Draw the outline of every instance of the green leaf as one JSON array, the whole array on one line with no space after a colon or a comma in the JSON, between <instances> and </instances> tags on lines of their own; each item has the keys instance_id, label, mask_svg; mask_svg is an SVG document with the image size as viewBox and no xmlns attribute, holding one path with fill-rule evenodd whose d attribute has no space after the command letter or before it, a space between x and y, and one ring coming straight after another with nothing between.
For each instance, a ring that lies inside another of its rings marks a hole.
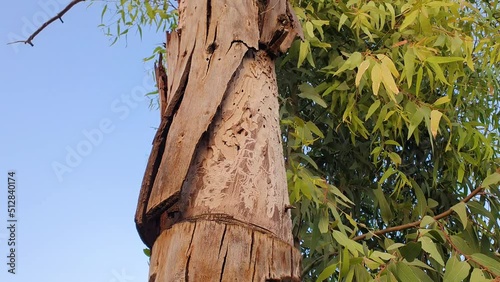
<instances>
[{"instance_id":1,"label":"green leaf","mask_svg":"<svg viewBox=\"0 0 500 282\"><path fill-rule=\"evenodd\" d=\"M329 218L324 213L320 218L318 225L318 227L321 233L323 234L328 232L329 226Z\"/></svg>"},{"instance_id":2,"label":"green leaf","mask_svg":"<svg viewBox=\"0 0 500 282\"><path fill-rule=\"evenodd\" d=\"M420 90L423 77L423 67L420 67L418 71L417 72L416 92L416 96L418 97L420 93Z\"/></svg>"},{"instance_id":3,"label":"green leaf","mask_svg":"<svg viewBox=\"0 0 500 282\"><path fill-rule=\"evenodd\" d=\"M321 272L316 281L323 281L332 276L334 272L335 272L337 268L337 264L332 264L328 266Z\"/></svg>"},{"instance_id":4,"label":"green leaf","mask_svg":"<svg viewBox=\"0 0 500 282\"><path fill-rule=\"evenodd\" d=\"M481 187L485 188L491 185L492 185L496 184L500 182L500 173L496 172L495 173L488 175L483 181L481 185Z\"/></svg>"},{"instance_id":5,"label":"green leaf","mask_svg":"<svg viewBox=\"0 0 500 282\"><path fill-rule=\"evenodd\" d=\"M436 220L432 217L427 215L423 217L420 223L420 227L422 228L426 228L427 226L432 224L435 223ZM432 200L433 199L428 199L428 201ZM433 208L431 207L433 206L429 205L430 208Z\"/></svg>"},{"instance_id":6,"label":"green leaf","mask_svg":"<svg viewBox=\"0 0 500 282\"><path fill-rule=\"evenodd\" d=\"M324 138L324 136L320 129L312 122L310 121L308 121L305 125L308 129L318 136L322 138Z\"/></svg>"},{"instance_id":7,"label":"green leaf","mask_svg":"<svg viewBox=\"0 0 500 282\"><path fill-rule=\"evenodd\" d=\"M350 268L350 257L348 248L343 248L343 249L340 255L341 257L340 272L340 276L339 278L346 276L347 276L348 273Z\"/></svg>"},{"instance_id":8,"label":"green leaf","mask_svg":"<svg viewBox=\"0 0 500 282\"><path fill-rule=\"evenodd\" d=\"M391 17L391 29L394 29L396 21L396 13L394 8L391 4L386 2L385 4L390 13Z\"/></svg>"},{"instance_id":9,"label":"green leaf","mask_svg":"<svg viewBox=\"0 0 500 282\"><path fill-rule=\"evenodd\" d=\"M305 24L305 27L306 35L310 37L310 38L314 38L315 37L314 34L314 29L313 24L309 21L308 20Z\"/></svg>"},{"instance_id":10,"label":"green leaf","mask_svg":"<svg viewBox=\"0 0 500 282\"><path fill-rule=\"evenodd\" d=\"M418 280L415 281L424 282L434 282L434 280L433 280L423 271L421 269L414 266L410 266L415 274L418 276Z\"/></svg>"},{"instance_id":11,"label":"green leaf","mask_svg":"<svg viewBox=\"0 0 500 282\"><path fill-rule=\"evenodd\" d=\"M401 254L407 261L412 262L415 258L419 256L422 249L422 243L420 242L408 242L405 247L399 248L399 250Z\"/></svg>"},{"instance_id":12,"label":"green leaf","mask_svg":"<svg viewBox=\"0 0 500 282\"><path fill-rule=\"evenodd\" d=\"M405 244L399 243L396 243L392 244L386 248L387 251L391 251L405 246Z\"/></svg>"},{"instance_id":13,"label":"green leaf","mask_svg":"<svg viewBox=\"0 0 500 282\"><path fill-rule=\"evenodd\" d=\"M363 262L365 265L367 267L373 270L378 269L382 263L378 262L375 261L367 258L364 258ZM340 276L339 278L341 278ZM339 281L341 281L340 279Z\"/></svg>"},{"instance_id":14,"label":"green leaf","mask_svg":"<svg viewBox=\"0 0 500 282\"><path fill-rule=\"evenodd\" d=\"M372 190L375 195L379 205L381 212L382 218L385 223L387 223L392 219L393 215L388 202L380 186L376 189ZM392 169L392 167L389 168Z\"/></svg>"},{"instance_id":15,"label":"green leaf","mask_svg":"<svg viewBox=\"0 0 500 282\"><path fill-rule=\"evenodd\" d=\"M145 6L146 8L146 12L149 18L152 19L154 18L154 12L149 2L150 1L144 1Z\"/></svg>"},{"instance_id":16,"label":"green leaf","mask_svg":"<svg viewBox=\"0 0 500 282\"><path fill-rule=\"evenodd\" d=\"M450 237L452 242L458 250L462 253L466 255L470 255L470 254L474 253L473 249L472 249L467 241L457 235L453 235Z\"/></svg>"},{"instance_id":17,"label":"green leaf","mask_svg":"<svg viewBox=\"0 0 500 282\"><path fill-rule=\"evenodd\" d=\"M399 73L393 61L387 56L382 54L378 54L377 57L380 61L381 61L382 65L386 66L390 71L395 78L399 77Z\"/></svg>"},{"instance_id":18,"label":"green leaf","mask_svg":"<svg viewBox=\"0 0 500 282\"><path fill-rule=\"evenodd\" d=\"M401 31L402 31L407 27L415 22L416 19L419 14L419 10L414 10L416 11L413 11L407 15L406 15L404 20L399 29Z\"/></svg>"},{"instance_id":19,"label":"green leaf","mask_svg":"<svg viewBox=\"0 0 500 282\"><path fill-rule=\"evenodd\" d=\"M106 4L103 9L101 13L101 23L103 21L105 13L106 13L108 6L107 4Z\"/></svg>"},{"instance_id":20,"label":"green leaf","mask_svg":"<svg viewBox=\"0 0 500 282\"><path fill-rule=\"evenodd\" d=\"M488 279L484 276L483 271L477 268L475 268L472 272L470 279L470 281L475 282L484 282L493 281L489 279Z\"/></svg>"},{"instance_id":21,"label":"green leaf","mask_svg":"<svg viewBox=\"0 0 500 282\"><path fill-rule=\"evenodd\" d=\"M468 221L467 213L466 209L466 205L464 202L460 202L457 204L450 208L456 212L460 219L464 228L465 229L467 225Z\"/></svg>"},{"instance_id":22,"label":"green leaf","mask_svg":"<svg viewBox=\"0 0 500 282\"><path fill-rule=\"evenodd\" d=\"M413 51L413 48L408 48L406 53L404 55L404 70L405 70L408 87L409 88L411 87L413 78L415 71L415 55Z\"/></svg>"},{"instance_id":23,"label":"green leaf","mask_svg":"<svg viewBox=\"0 0 500 282\"><path fill-rule=\"evenodd\" d=\"M442 104L448 103L452 100L451 99L449 96L445 96L443 97L442 97L436 100L433 105L436 106L438 106Z\"/></svg>"},{"instance_id":24,"label":"green leaf","mask_svg":"<svg viewBox=\"0 0 500 282\"><path fill-rule=\"evenodd\" d=\"M386 64L381 64L380 67L382 79L384 86L387 91L391 91L392 93L397 94L399 93L399 90L392 75L390 70Z\"/></svg>"},{"instance_id":25,"label":"green leaf","mask_svg":"<svg viewBox=\"0 0 500 282\"><path fill-rule=\"evenodd\" d=\"M469 274L470 266L467 262L461 261L456 258L456 256L451 256L448 260L446 264L444 278L443 277L443 282L460 282L464 280L468 275Z\"/></svg>"},{"instance_id":26,"label":"green leaf","mask_svg":"<svg viewBox=\"0 0 500 282\"><path fill-rule=\"evenodd\" d=\"M380 100L377 99L370 107L365 118L365 121L367 121L379 107L381 103Z\"/></svg>"},{"instance_id":27,"label":"green leaf","mask_svg":"<svg viewBox=\"0 0 500 282\"><path fill-rule=\"evenodd\" d=\"M327 105L325 102L317 92L316 94L315 88L310 85L306 83L303 84L299 86L299 88L302 92L298 95L299 97L309 99L313 101L317 104L326 109Z\"/></svg>"},{"instance_id":28,"label":"green leaf","mask_svg":"<svg viewBox=\"0 0 500 282\"><path fill-rule=\"evenodd\" d=\"M429 253L432 258L442 266L446 265L445 264L442 257L437 248L437 245L433 242L431 238L425 236L418 239L419 242L422 242L422 249L428 253Z\"/></svg>"},{"instance_id":29,"label":"green leaf","mask_svg":"<svg viewBox=\"0 0 500 282\"><path fill-rule=\"evenodd\" d=\"M295 153L297 154L293 154L293 156L297 156L305 160L306 161L316 169L318 169L318 167L316 163L311 157L305 154L301 153Z\"/></svg>"},{"instance_id":30,"label":"green leaf","mask_svg":"<svg viewBox=\"0 0 500 282\"><path fill-rule=\"evenodd\" d=\"M383 263L383 261L387 261L395 258L395 256L391 254L384 252L377 251L373 251L369 257L370 258L381 263Z\"/></svg>"},{"instance_id":31,"label":"green leaf","mask_svg":"<svg viewBox=\"0 0 500 282\"><path fill-rule=\"evenodd\" d=\"M469 201L467 205L471 212L471 213L480 214L480 215L485 216L489 218L489 220L496 220L497 217L498 219L498 216L494 216L493 213L492 213L486 209L484 205L476 201Z\"/></svg>"},{"instance_id":32,"label":"green leaf","mask_svg":"<svg viewBox=\"0 0 500 282\"><path fill-rule=\"evenodd\" d=\"M406 262L411 266L415 266L420 268L429 270L434 271L435 271L434 269L425 263L420 260L415 260L411 262Z\"/></svg>"},{"instance_id":33,"label":"green leaf","mask_svg":"<svg viewBox=\"0 0 500 282\"><path fill-rule=\"evenodd\" d=\"M394 274L398 279L400 281L420 281L419 277L413 272L412 268L405 263L404 262L400 262L396 264L396 270Z\"/></svg>"},{"instance_id":34,"label":"green leaf","mask_svg":"<svg viewBox=\"0 0 500 282\"><path fill-rule=\"evenodd\" d=\"M400 156L395 152L390 152L388 155L392 162L397 166L399 166L400 165L402 161Z\"/></svg>"},{"instance_id":35,"label":"green leaf","mask_svg":"<svg viewBox=\"0 0 500 282\"><path fill-rule=\"evenodd\" d=\"M295 191L298 195L296 195L298 199L298 197L299 194L297 193L302 193L307 199L311 199L312 197L310 186L306 184L303 179L299 178L297 178L294 184L295 188L294 186Z\"/></svg>"},{"instance_id":36,"label":"green leaf","mask_svg":"<svg viewBox=\"0 0 500 282\"><path fill-rule=\"evenodd\" d=\"M354 203L340 191L337 187L333 185L329 185L331 191L335 196L340 198L341 199L345 202L349 204L354 205Z\"/></svg>"},{"instance_id":37,"label":"green leaf","mask_svg":"<svg viewBox=\"0 0 500 282\"><path fill-rule=\"evenodd\" d=\"M339 32L341 28L345 23L348 18L349 17L345 14L343 14L340 16L338 30Z\"/></svg>"},{"instance_id":38,"label":"green leaf","mask_svg":"<svg viewBox=\"0 0 500 282\"><path fill-rule=\"evenodd\" d=\"M424 117L424 112L423 108L419 108L411 117L410 121L410 125L408 129L408 134L407 139L410 139L414 131L419 125L422 121Z\"/></svg>"},{"instance_id":39,"label":"green leaf","mask_svg":"<svg viewBox=\"0 0 500 282\"><path fill-rule=\"evenodd\" d=\"M430 118L432 137L433 135L434 139L437 137L439 126L440 121L443 114L440 111L436 110L432 110L431 113L431 118Z\"/></svg>"},{"instance_id":40,"label":"green leaf","mask_svg":"<svg viewBox=\"0 0 500 282\"><path fill-rule=\"evenodd\" d=\"M352 70L356 67L358 67L361 63L363 58L362 54L358 52L355 52L350 55L350 56L344 63L334 74L335 76L345 71L346 70Z\"/></svg>"},{"instance_id":41,"label":"green leaf","mask_svg":"<svg viewBox=\"0 0 500 282\"><path fill-rule=\"evenodd\" d=\"M391 145L401 147L403 146L399 145L401 144L393 140L385 140L384 143L384 145Z\"/></svg>"},{"instance_id":42,"label":"green leaf","mask_svg":"<svg viewBox=\"0 0 500 282\"><path fill-rule=\"evenodd\" d=\"M342 246L348 248L351 253L357 255L358 252L363 254L363 247L358 243L349 238L344 234L341 232L336 230L332 230L332 235L336 242Z\"/></svg>"},{"instance_id":43,"label":"green leaf","mask_svg":"<svg viewBox=\"0 0 500 282\"><path fill-rule=\"evenodd\" d=\"M414 179L410 179L411 184L417 199L417 205L416 209L418 213L417 216L423 217L426 213L427 209L427 201L422 189Z\"/></svg>"},{"instance_id":44,"label":"green leaf","mask_svg":"<svg viewBox=\"0 0 500 282\"><path fill-rule=\"evenodd\" d=\"M300 41L299 54L299 56L297 64L297 68L299 68L303 63L310 51L310 44L308 40L306 39L302 40L304 41Z\"/></svg>"},{"instance_id":45,"label":"green leaf","mask_svg":"<svg viewBox=\"0 0 500 282\"><path fill-rule=\"evenodd\" d=\"M431 198L429 198L427 199L428 205L428 207L432 209L433 208L437 207L439 204L440 203L435 200Z\"/></svg>"},{"instance_id":46,"label":"green leaf","mask_svg":"<svg viewBox=\"0 0 500 282\"><path fill-rule=\"evenodd\" d=\"M390 166L384 173L382 177L381 177L378 182L380 186L381 185L389 178L389 177L395 173L396 173L396 172L392 166Z\"/></svg>"},{"instance_id":47,"label":"green leaf","mask_svg":"<svg viewBox=\"0 0 500 282\"><path fill-rule=\"evenodd\" d=\"M380 65L381 64L375 64L372 69L371 71L372 87L372 88L374 95L378 95L379 90L381 82L382 82L382 74L381 76L382 69Z\"/></svg>"},{"instance_id":48,"label":"green leaf","mask_svg":"<svg viewBox=\"0 0 500 282\"><path fill-rule=\"evenodd\" d=\"M363 75L366 71L370 65L370 62L367 60L365 60L359 65L358 70L356 77L355 82L356 87L359 87L360 82Z\"/></svg>"},{"instance_id":49,"label":"green leaf","mask_svg":"<svg viewBox=\"0 0 500 282\"><path fill-rule=\"evenodd\" d=\"M449 83L444 75L443 70L439 65L439 64L433 62L427 61L427 62L432 69L436 75L436 76L439 80L445 84L450 85L450 83Z\"/></svg>"},{"instance_id":50,"label":"green leaf","mask_svg":"<svg viewBox=\"0 0 500 282\"><path fill-rule=\"evenodd\" d=\"M151 257L151 250L149 248L145 248L144 247L143 252L147 257Z\"/></svg>"},{"instance_id":51,"label":"green leaf","mask_svg":"<svg viewBox=\"0 0 500 282\"><path fill-rule=\"evenodd\" d=\"M463 62L464 60L464 58L460 57L445 57L431 56L426 59L427 62L430 62L439 64L457 62Z\"/></svg>"},{"instance_id":52,"label":"green leaf","mask_svg":"<svg viewBox=\"0 0 500 282\"><path fill-rule=\"evenodd\" d=\"M476 253L471 255L472 259L476 262L480 264L481 266L485 267L490 271L494 273L495 275L500 276L500 261L494 259L481 253Z\"/></svg>"},{"instance_id":53,"label":"green leaf","mask_svg":"<svg viewBox=\"0 0 500 282\"><path fill-rule=\"evenodd\" d=\"M462 39L458 36L453 36L455 37L450 38L451 45L450 48L451 52L453 53L458 50L460 50L460 49L463 44L463 43Z\"/></svg>"}]
</instances>

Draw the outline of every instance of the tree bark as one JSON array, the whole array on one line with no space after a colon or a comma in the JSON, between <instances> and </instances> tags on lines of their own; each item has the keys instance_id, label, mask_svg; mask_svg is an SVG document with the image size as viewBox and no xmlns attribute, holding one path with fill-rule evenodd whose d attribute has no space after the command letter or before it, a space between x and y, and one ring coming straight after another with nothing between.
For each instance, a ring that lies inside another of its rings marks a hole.
<instances>
[{"instance_id":1,"label":"tree bark","mask_svg":"<svg viewBox=\"0 0 500 282\"><path fill-rule=\"evenodd\" d=\"M286 0L184 0L179 3L179 29L167 35L167 78L160 63L157 67L157 78L161 100L162 120L155 139L143 182L136 215L136 223L142 239L152 250L149 281L299 281L300 269L300 252L293 247L290 216L287 207L289 203L279 123L276 79L274 67L274 57L287 49L297 35L301 35L300 25Z\"/></svg>"}]
</instances>

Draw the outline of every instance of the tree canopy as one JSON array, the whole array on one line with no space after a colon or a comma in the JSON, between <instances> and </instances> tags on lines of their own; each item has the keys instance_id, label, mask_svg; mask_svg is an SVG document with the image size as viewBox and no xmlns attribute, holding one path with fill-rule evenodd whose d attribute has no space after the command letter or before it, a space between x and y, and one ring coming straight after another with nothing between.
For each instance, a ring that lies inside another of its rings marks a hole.
<instances>
[{"instance_id":1,"label":"tree canopy","mask_svg":"<svg viewBox=\"0 0 500 282\"><path fill-rule=\"evenodd\" d=\"M295 11L301 21L305 36L304 40L297 40L288 53L279 58L277 68L281 107L282 130L290 197L295 208L292 213L296 243L303 253L303 281L492 281L500 278L500 199L499 119L500 5L497 1L415 0L411 1L367 0L292 0ZM114 42L134 29L141 33L144 26L153 26L161 31L176 27L176 4L168 1L122 0L104 5L102 22L112 22L101 25ZM165 52L161 45L153 53Z\"/></svg>"}]
</instances>

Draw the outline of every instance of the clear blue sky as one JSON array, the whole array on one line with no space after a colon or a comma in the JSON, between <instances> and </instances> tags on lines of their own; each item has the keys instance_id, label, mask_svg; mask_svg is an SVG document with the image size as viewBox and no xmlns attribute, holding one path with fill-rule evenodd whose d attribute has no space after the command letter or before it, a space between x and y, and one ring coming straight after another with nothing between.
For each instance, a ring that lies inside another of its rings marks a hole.
<instances>
[{"instance_id":1,"label":"clear blue sky","mask_svg":"<svg viewBox=\"0 0 500 282\"><path fill-rule=\"evenodd\" d=\"M144 246L137 234L133 219L140 185L159 117L158 111L149 109L149 99L142 96L154 88L151 75L152 62L143 63L142 58L149 56L154 48L164 41L164 35L146 31L142 41L133 33L129 35L127 47L124 41L110 47L110 41L97 26L100 22L101 7L95 4L87 9L88 2L80 3L66 14L63 24L55 22L34 39L35 48L24 44L6 45L9 40L27 37L31 31L56 10L62 9L70 0L7 1L0 12L0 33L2 37L0 48L1 87L0 120L1 139L0 150L0 281L75 282L120 282L147 281L148 259L142 252ZM7 187L7 171L16 170L17 186L16 204L17 232L16 275L8 273Z\"/></svg>"}]
</instances>

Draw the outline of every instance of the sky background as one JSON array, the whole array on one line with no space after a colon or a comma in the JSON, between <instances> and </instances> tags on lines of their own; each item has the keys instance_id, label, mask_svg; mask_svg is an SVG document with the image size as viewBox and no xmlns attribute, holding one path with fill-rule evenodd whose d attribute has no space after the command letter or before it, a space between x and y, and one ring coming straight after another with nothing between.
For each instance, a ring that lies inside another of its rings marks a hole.
<instances>
[{"instance_id":1,"label":"sky background","mask_svg":"<svg viewBox=\"0 0 500 282\"><path fill-rule=\"evenodd\" d=\"M155 89L151 74L153 62L144 63L142 59L152 54L152 50L164 41L164 34L145 30L142 41L136 33L129 34L127 45L124 40L110 47L110 41L99 27L102 6L95 4L88 8L88 2L79 3L64 16L64 23L54 22L33 40L35 47L23 44L7 45L8 41L26 39L40 24L63 8L70 0L7 1L0 11L0 74L1 90L0 115L0 281L75 282L122 282L147 281L148 259L143 253L144 246L137 234L133 220L139 191L156 126L159 122L159 112L149 108L150 100L143 95ZM16 275L8 274L7 185L7 172L15 170L17 183L16 198L17 238Z\"/></svg>"}]
</instances>

